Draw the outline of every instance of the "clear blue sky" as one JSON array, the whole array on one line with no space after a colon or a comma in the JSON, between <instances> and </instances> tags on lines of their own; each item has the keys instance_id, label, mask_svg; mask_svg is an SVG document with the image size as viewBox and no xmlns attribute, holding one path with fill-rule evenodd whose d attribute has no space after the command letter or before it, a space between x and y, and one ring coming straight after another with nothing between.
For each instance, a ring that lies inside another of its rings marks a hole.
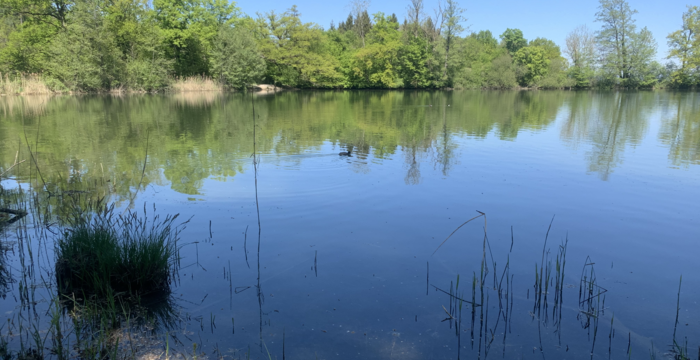
<instances>
[{"instance_id":1,"label":"clear blue sky","mask_svg":"<svg viewBox=\"0 0 700 360\"><path fill-rule=\"evenodd\" d=\"M566 35L576 27L585 24L592 30L598 30L600 25L594 21L599 2L594 0L572 1L538 0L523 1L519 0L470 1L458 0L461 7L466 9L467 25L471 31L489 30L497 37L508 28L518 28L522 30L526 39L530 40L539 37L543 37L553 40L563 49ZM639 12L635 15L636 23L639 28L646 26L651 30L658 44L657 60L666 62L665 58L668 52L665 36L681 27L681 16L690 0L628 0L631 7ZM346 19L349 12L348 1L288 0L241 0L236 2L244 13L254 16L257 11L262 13L272 10L281 13L295 3L302 15L302 21L316 23L328 29L332 20L337 23ZM406 10L409 0L373 0L369 9L370 14L381 11L388 14L395 13L402 23L406 15ZM433 9L437 7L437 0L424 0L425 12L434 15Z\"/></svg>"}]
</instances>

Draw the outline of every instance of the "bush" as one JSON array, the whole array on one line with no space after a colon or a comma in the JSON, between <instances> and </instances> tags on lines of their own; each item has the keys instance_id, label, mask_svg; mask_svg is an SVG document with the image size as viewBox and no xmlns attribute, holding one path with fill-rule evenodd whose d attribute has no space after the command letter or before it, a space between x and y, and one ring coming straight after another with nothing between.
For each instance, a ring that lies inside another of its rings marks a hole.
<instances>
[{"instance_id":1,"label":"bush","mask_svg":"<svg viewBox=\"0 0 700 360\"><path fill-rule=\"evenodd\" d=\"M98 211L92 215L79 210L73 215L68 228L64 232L64 236L56 242L56 273L59 292L66 294L73 293L77 296L103 298L107 299L116 296L140 296L170 290L170 284L178 258L177 238L179 226L172 226L178 215L168 216L161 220L158 216L149 221L146 216L140 218L137 213L128 210L125 214L113 216L114 206L105 206L97 205Z\"/></svg>"},{"instance_id":2,"label":"bush","mask_svg":"<svg viewBox=\"0 0 700 360\"><path fill-rule=\"evenodd\" d=\"M517 86L516 78L516 74L513 68L514 66L511 57L507 54L505 54L493 60L491 71L489 71L487 78L487 83L489 87L496 88L513 88Z\"/></svg>"}]
</instances>

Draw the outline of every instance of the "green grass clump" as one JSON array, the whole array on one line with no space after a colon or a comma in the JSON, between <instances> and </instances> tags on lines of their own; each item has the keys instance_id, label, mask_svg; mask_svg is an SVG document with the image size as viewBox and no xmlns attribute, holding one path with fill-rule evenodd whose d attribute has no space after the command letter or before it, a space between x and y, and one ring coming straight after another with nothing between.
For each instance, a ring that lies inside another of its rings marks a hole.
<instances>
[{"instance_id":1,"label":"green grass clump","mask_svg":"<svg viewBox=\"0 0 700 360\"><path fill-rule=\"evenodd\" d=\"M97 211L91 213L76 210L63 236L56 242L56 273L59 292L66 294L73 294L78 297L96 297L100 299L110 299L116 296L121 297L141 296L170 290L170 283L176 268L178 250L177 245L178 227L172 225L178 215L149 220L146 214L142 217L130 210L121 215L114 215L114 207L97 205Z\"/></svg>"}]
</instances>

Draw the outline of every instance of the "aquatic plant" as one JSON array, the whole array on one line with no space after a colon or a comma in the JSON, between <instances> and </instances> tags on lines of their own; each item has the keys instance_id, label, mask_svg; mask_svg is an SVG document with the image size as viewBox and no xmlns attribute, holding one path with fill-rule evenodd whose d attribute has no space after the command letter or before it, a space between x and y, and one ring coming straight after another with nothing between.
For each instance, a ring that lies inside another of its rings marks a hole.
<instances>
[{"instance_id":1,"label":"aquatic plant","mask_svg":"<svg viewBox=\"0 0 700 360\"><path fill-rule=\"evenodd\" d=\"M178 215L149 220L144 209L143 217L130 210L120 215L114 215L114 205L106 206L98 202L95 207L97 211L91 214L78 208L72 216L68 227L63 231L63 235L56 243L56 277L59 291L64 294L72 293L76 296L96 296L97 298L108 299L114 296L141 296L158 292L166 292L170 290L170 282L175 271L178 258L177 240L178 226L173 225Z\"/></svg>"},{"instance_id":2,"label":"aquatic plant","mask_svg":"<svg viewBox=\"0 0 700 360\"><path fill-rule=\"evenodd\" d=\"M202 91L222 91L223 89L222 85L217 82L213 79L209 77L205 76L191 76L187 77L178 77L173 80L170 87L172 92L179 92Z\"/></svg>"}]
</instances>

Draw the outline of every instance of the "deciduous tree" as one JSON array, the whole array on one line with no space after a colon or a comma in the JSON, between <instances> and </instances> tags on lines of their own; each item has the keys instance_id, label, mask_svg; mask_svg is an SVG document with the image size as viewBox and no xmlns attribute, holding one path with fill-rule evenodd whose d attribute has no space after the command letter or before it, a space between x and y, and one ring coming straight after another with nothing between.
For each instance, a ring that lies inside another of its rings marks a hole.
<instances>
[{"instance_id":1,"label":"deciduous tree","mask_svg":"<svg viewBox=\"0 0 700 360\"><path fill-rule=\"evenodd\" d=\"M265 79L277 85L299 87L334 87L340 84L340 74L337 70L339 66L338 60L330 55L326 37L321 28L317 25L310 23L302 23L300 19L288 11L281 16L271 12L264 17L259 17L258 24L259 49L267 64Z\"/></svg>"},{"instance_id":2,"label":"deciduous tree","mask_svg":"<svg viewBox=\"0 0 700 360\"><path fill-rule=\"evenodd\" d=\"M508 50L510 54L513 54L528 44L527 40L523 36L522 30L516 29L512 29L508 28L500 37L505 48Z\"/></svg>"},{"instance_id":3,"label":"deciduous tree","mask_svg":"<svg viewBox=\"0 0 700 360\"><path fill-rule=\"evenodd\" d=\"M599 10L596 14L596 21L602 23L602 28L597 34L597 43L602 55L601 62L602 66L608 71L615 74L615 76L622 80L623 86L631 76L630 71L631 65L630 61L631 47L636 30L635 20L632 16L638 12L630 8L629 3L625 0L600 0Z\"/></svg>"},{"instance_id":4,"label":"deciduous tree","mask_svg":"<svg viewBox=\"0 0 700 360\"><path fill-rule=\"evenodd\" d=\"M700 7L696 6L688 6L687 11L682 15L683 23L680 29L666 36L670 50L667 58L676 58L680 63L680 68L672 74L673 84L676 86L691 86L699 81L700 75Z\"/></svg>"},{"instance_id":5,"label":"deciduous tree","mask_svg":"<svg viewBox=\"0 0 700 360\"><path fill-rule=\"evenodd\" d=\"M526 70L520 81L521 85L525 85L529 86L534 84L547 74L551 60L547 57L547 53L544 48L537 46L528 46L520 49L514 54L513 59L515 63L523 66Z\"/></svg>"},{"instance_id":6,"label":"deciduous tree","mask_svg":"<svg viewBox=\"0 0 700 360\"><path fill-rule=\"evenodd\" d=\"M594 73L594 66L596 58L596 42L594 34L584 25L578 27L566 36L566 44L565 53L571 61L572 66L569 72L577 87L584 87L589 86L592 77Z\"/></svg>"},{"instance_id":7,"label":"deciduous tree","mask_svg":"<svg viewBox=\"0 0 700 360\"><path fill-rule=\"evenodd\" d=\"M362 46L365 47L365 37L369 32L371 28L371 24L370 19L368 13L368 9L370 4L370 0L351 0L350 6L351 10L351 14L354 15L355 22L353 28L360 38L362 42Z\"/></svg>"},{"instance_id":8,"label":"deciduous tree","mask_svg":"<svg viewBox=\"0 0 700 360\"><path fill-rule=\"evenodd\" d=\"M456 0L446 0L445 6L442 10L442 17L444 21L442 29L442 34L444 41L444 55L443 78L448 86L452 86L452 79L448 75L448 59L455 40L464 31L464 27L460 24L466 19L461 15L464 13L464 9L460 8Z\"/></svg>"},{"instance_id":9,"label":"deciduous tree","mask_svg":"<svg viewBox=\"0 0 700 360\"><path fill-rule=\"evenodd\" d=\"M390 21L380 12L373 15L374 19L374 26L368 35L369 43L367 46L359 50L354 56L352 68L353 71L351 80L354 86L362 88L395 88L404 86L400 75L400 69L399 52L401 48L400 35L398 29L398 24Z\"/></svg>"},{"instance_id":10,"label":"deciduous tree","mask_svg":"<svg viewBox=\"0 0 700 360\"><path fill-rule=\"evenodd\" d=\"M265 70L265 62L261 55L258 51L256 42L251 32L243 27L238 27L234 28L230 26L224 25L221 28L217 37L214 41L214 48L212 52L212 68L213 72L217 77L230 86L236 88L242 88L246 86L257 82L262 76Z\"/></svg>"}]
</instances>

